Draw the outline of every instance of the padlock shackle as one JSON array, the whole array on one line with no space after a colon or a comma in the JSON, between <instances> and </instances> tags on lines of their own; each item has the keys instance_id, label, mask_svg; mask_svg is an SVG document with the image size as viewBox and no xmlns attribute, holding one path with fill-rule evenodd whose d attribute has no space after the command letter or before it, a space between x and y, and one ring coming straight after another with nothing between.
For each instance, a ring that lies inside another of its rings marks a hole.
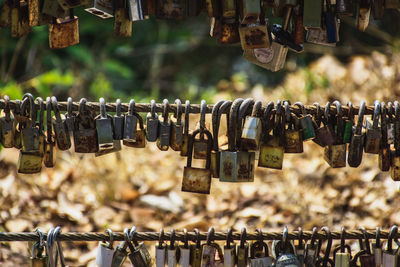
<instances>
[{"instance_id":1,"label":"padlock shackle","mask_svg":"<svg viewBox=\"0 0 400 267\"><path fill-rule=\"evenodd\" d=\"M30 117L33 122L34 125L35 123L37 118L37 114L35 114L34 109L35 111L34 104L34 99L32 94L28 93L27 93L22 97L23 101L21 107L21 111L24 116L28 115L28 117ZM26 106L29 102L29 111L27 115Z\"/></svg>"},{"instance_id":2,"label":"padlock shackle","mask_svg":"<svg viewBox=\"0 0 400 267\"><path fill-rule=\"evenodd\" d=\"M260 116L260 112L262 107L262 101L258 100L254 103L251 114L252 117L256 117Z\"/></svg>"},{"instance_id":3,"label":"padlock shackle","mask_svg":"<svg viewBox=\"0 0 400 267\"><path fill-rule=\"evenodd\" d=\"M196 244L196 248L200 249L201 247L201 239L199 230L196 228L195 227L194 231L196 235L196 240L195 238Z\"/></svg>"},{"instance_id":4,"label":"padlock shackle","mask_svg":"<svg viewBox=\"0 0 400 267\"><path fill-rule=\"evenodd\" d=\"M238 111L241 104L241 103L245 100L241 98L237 98L232 104L230 109L229 118L228 140L228 150L231 151L235 151L236 149L235 145L236 143L235 139L236 137L236 127Z\"/></svg>"},{"instance_id":5,"label":"padlock shackle","mask_svg":"<svg viewBox=\"0 0 400 267\"><path fill-rule=\"evenodd\" d=\"M372 255L371 251L370 244L368 236L368 234L365 228L361 226L360 228L359 226L359 230L363 233L362 234L364 237L365 248L366 252L368 255Z\"/></svg>"},{"instance_id":6,"label":"padlock shackle","mask_svg":"<svg viewBox=\"0 0 400 267\"><path fill-rule=\"evenodd\" d=\"M85 98L81 98L79 104L78 113L83 115L83 114L85 111L85 109L87 101Z\"/></svg>"},{"instance_id":7,"label":"padlock shackle","mask_svg":"<svg viewBox=\"0 0 400 267\"><path fill-rule=\"evenodd\" d=\"M156 109L156 103L154 99L152 99L150 103L150 107L151 105L150 110L151 118L154 119L156 119L156 111L155 113Z\"/></svg>"},{"instance_id":8,"label":"padlock shackle","mask_svg":"<svg viewBox=\"0 0 400 267\"><path fill-rule=\"evenodd\" d=\"M333 103L333 104L336 108L336 124L337 128L336 131L336 138L335 143L338 144L342 144L343 142L343 129L344 131L343 124L343 114L342 105L339 100L335 100Z\"/></svg>"},{"instance_id":9,"label":"padlock shackle","mask_svg":"<svg viewBox=\"0 0 400 267\"><path fill-rule=\"evenodd\" d=\"M306 115L307 115L307 113L304 106L301 102L296 102L293 104L299 108L301 113L303 116Z\"/></svg>"},{"instance_id":10,"label":"padlock shackle","mask_svg":"<svg viewBox=\"0 0 400 267\"><path fill-rule=\"evenodd\" d=\"M188 232L186 228L184 228L183 231L183 243L184 243L183 247L186 249L190 248L189 247L189 245Z\"/></svg>"},{"instance_id":11,"label":"padlock shackle","mask_svg":"<svg viewBox=\"0 0 400 267\"><path fill-rule=\"evenodd\" d=\"M347 117L353 122L354 120L354 107L351 101L348 101L347 105L348 107Z\"/></svg>"},{"instance_id":12,"label":"padlock shackle","mask_svg":"<svg viewBox=\"0 0 400 267\"><path fill-rule=\"evenodd\" d=\"M398 232L398 227L395 225L393 225L390 230L387 242L387 246L386 250L390 253L394 252L393 251L392 243L393 239L397 236Z\"/></svg>"},{"instance_id":13,"label":"padlock shackle","mask_svg":"<svg viewBox=\"0 0 400 267\"><path fill-rule=\"evenodd\" d=\"M365 108L366 104L365 101L361 101L358 115L358 119L355 132L357 135L361 135L362 131L363 124L364 118Z\"/></svg>"},{"instance_id":14,"label":"padlock shackle","mask_svg":"<svg viewBox=\"0 0 400 267\"><path fill-rule=\"evenodd\" d=\"M113 232L110 228L109 228L105 230L106 234L108 234L108 238L109 248L112 249L113 249L113 245L115 236Z\"/></svg>"},{"instance_id":15,"label":"padlock shackle","mask_svg":"<svg viewBox=\"0 0 400 267\"><path fill-rule=\"evenodd\" d=\"M303 249L305 248L304 244L303 233L302 227L299 227L298 230L298 247L299 249Z\"/></svg>"},{"instance_id":16,"label":"padlock shackle","mask_svg":"<svg viewBox=\"0 0 400 267\"><path fill-rule=\"evenodd\" d=\"M47 142L49 143L53 143L52 134L52 118L51 114L52 108L51 98L49 97L47 97L46 100L46 122L47 130L46 128Z\"/></svg>"},{"instance_id":17,"label":"padlock shackle","mask_svg":"<svg viewBox=\"0 0 400 267\"><path fill-rule=\"evenodd\" d=\"M169 115L168 111L169 107L169 103L168 99L164 99L163 102L163 115L162 113L163 119L163 121L166 125L168 122L169 118L168 113Z\"/></svg>"},{"instance_id":18,"label":"padlock shackle","mask_svg":"<svg viewBox=\"0 0 400 267\"><path fill-rule=\"evenodd\" d=\"M247 231L245 227L244 226L241 230L240 241L240 245L238 246L242 249L246 248L245 247L246 239L247 235Z\"/></svg>"},{"instance_id":19,"label":"padlock shackle","mask_svg":"<svg viewBox=\"0 0 400 267\"><path fill-rule=\"evenodd\" d=\"M54 111L54 113L56 120L57 123L61 123L62 121L62 120L59 109L58 104L58 102L55 96L52 96L51 99L52 106Z\"/></svg>"},{"instance_id":20,"label":"padlock shackle","mask_svg":"<svg viewBox=\"0 0 400 267\"><path fill-rule=\"evenodd\" d=\"M121 115L121 101L122 100L118 99L116 101L116 112L115 116L116 116L120 117Z\"/></svg>"},{"instance_id":21,"label":"padlock shackle","mask_svg":"<svg viewBox=\"0 0 400 267\"><path fill-rule=\"evenodd\" d=\"M72 97L68 97L67 102L67 115L68 117L72 117L73 115L72 110L73 104Z\"/></svg>"},{"instance_id":22,"label":"padlock shackle","mask_svg":"<svg viewBox=\"0 0 400 267\"><path fill-rule=\"evenodd\" d=\"M330 253L332 245L332 237L330 229L328 227L324 226L323 228L322 226L322 231L324 231L327 236L327 242L326 249L324 254L323 263L322 267L326 267L328 266L329 258Z\"/></svg>"},{"instance_id":23,"label":"padlock shackle","mask_svg":"<svg viewBox=\"0 0 400 267\"><path fill-rule=\"evenodd\" d=\"M45 104L42 98L41 97L37 97L35 101L36 103L37 101L40 107L39 120L39 133L42 134L44 127L44 120ZM37 114L36 110L36 106L35 104L34 112Z\"/></svg>"},{"instance_id":24,"label":"padlock shackle","mask_svg":"<svg viewBox=\"0 0 400 267\"><path fill-rule=\"evenodd\" d=\"M313 104L316 108L316 112L314 117L316 125L318 126L316 127L320 127L321 123L321 117L323 116L322 109L319 103L318 102L314 102Z\"/></svg>"},{"instance_id":25,"label":"padlock shackle","mask_svg":"<svg viewBox=\"0 0 400 267\"><path fill-rule=\"evenodd\" d=\"M203 132L206 127L206 115L207 105L205 100L201 100L200 109L200 119L199 124L201 132L202 130Z\"/></svg>"},{"instance_id":26,"label":"padlock shackle","mask_svg":"<svg viewBox=\"0 0 400 267\"><path fill-rule=\"evenodd\" d=\"M206 164L205 169L206 169L210 170L211 164L211 152L213 144L213 138L211 133L206 129L202 132L200 129L196 129L189 138L188 148L187 163L187 167L191 167L192 165L193 146L194 142L195 139L198 134L205 134L207 137L207 149Z\"/></svg>"},{"instance_id":27,"label":"padlock shackle","mask_svg":"<svg viewBox=\"0 0 400 267\"><path fill-rule=\"evenodd\" d=\"M107 118L106 105L105 99L101 97L99 100L100 112L99 116L101 117L99 118Z\"/></svg>"},{"instance_id":28,"label":"padlock shackle","mask_svg":"<svg viewBox=\"0 0 400 267\"><path fill-rule=\"evenodd\" d=\"M212 241L214 241L214 234L215 232L214 227L210 227L207 234L206 244L209 245L211 245Z\"/></svg>"},{"instance_id":29,"label":"padlock shackle","mask_svg":"<svg viewBox=\"0 0 400 267\"><path fill-rule=\"evenodd\" d=\"M241 140L241 134L243 126L243 119L244 119L246 114L248 111L249 107L254 104L254 99L250 98L248 98L242 102L239 108L237 121L236 134L236 147L237 149L240 148Z\"/></svg>"},{"instance_id":30,"label":"padlock shackle","mask_svg":"<svg viewBox=\"0 0 400 267\"><path fill-rule=\"evenodd\" d=\"M227 249L231 249L231 245L233 242L233 229L231 228L229 228L226 235L226 247Z\"/></svg>"},{"instance_id":31,"label":"padlock shackle","mask_svg":"<svg viewBox=\"0 0 400 267\"><path fill-rule=\"evenodd\" d=\"M8 95L4 95L3 99L4 99L5 106L3 110L4 110L5 116L6 121L10 121L11 119L11 115L10 102L9 104L10 99Z\"/></svg>"},{"instance_id":32,"label":"padlock shackle","mask_svg":"<svg viewBox=\"0 0 400 267\"><path fill-rule=\"evenodd\" d=\"M134 99L131 99L129 103L128 111L128 115L134 115L135 111L135 104L136 104Z\"/></svg>"},{"instance_id":33,"label":"padlock shackle","mask_svg":"<svg viewBox=\"0 0 400 267\"><path fill-rule=\"evenodd\" d=\"M376 228L376 233L375 244L377 248L381 248L382 244L381 243L381 230L379 226L377 227Z\"/></svg>"},{"instance_id":34,"label":"padlock shackle","mask_svg":"<svg viewBox=\"0 0 400 267\"><path fill-rule=\"evenodd\" d=\"M178 126L179 125L181 125L182 121L182 103L180 99L176 99L174 103L176 104L176 112L174 113L174 117L176 118Z\"/></svg>"},{"instance_id":35,"label":"padlock shackle","mask_svg":"<svg viewBox=\"0 0 400 267\"><path fill-rule=\"evenodd\" d=\"M218 141L219 133L219 122L220 124L219 115L218 117L219 112L218 112L220 108L225 102L224 100L220 100L213 106L212 113L212 128L214 140L213 141L213 149L214 151L218 151L219 147Z\"/></svg>"},{"instance_id":36,"label":"padlock shackle","mask_svg":"<svg viewBox=\"0 0 400 267\"><path fill-rule=\"evenodd\" d=\"M170 250L174 250L175 248L175 242L176 238L175 229L173 228L171 229L170 240L170 244L169 248Z\"/></svg>"},{"instance_id":37,"label":"padlock shackle","mask_svg":"<svg viewBox=\"0 0 400 267\"><path fill-rule=\"evenodd\" d=\"M379 119L381 112L381 105L379 101L377 99L374 103L374 112L372 116L373 122L373 126L372 124L373 129L378 129L379 123Z\"/></svg>"},{"instance_id":38,"label":"padlock shackle","mask_svg":"<svg viewBox=\"0 0 400 267\"><path fill-rule=\"evenodd\" d=\"M158 244L158 249L162 249L164 244L164 239L165 235L163 227L162 229L160 229Z\"/></svg>"},{"instance_id":39,"label":"padlock shackle","mask_svg":"<svg viewBox=\"0 0 400 267\"><path fill-rule=\"evenodd\" d=\"M190 124L189 120L190 102L191 101L187 100L185 102L185 110L184 127L184 136L188 136L189 132L189 124Z\"/></svg>"}]
</instances>

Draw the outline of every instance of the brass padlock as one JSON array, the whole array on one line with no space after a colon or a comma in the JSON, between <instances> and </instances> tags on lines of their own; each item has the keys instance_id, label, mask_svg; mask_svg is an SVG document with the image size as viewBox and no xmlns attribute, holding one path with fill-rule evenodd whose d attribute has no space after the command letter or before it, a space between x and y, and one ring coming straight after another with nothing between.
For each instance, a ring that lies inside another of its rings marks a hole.
<instances>
[{"instance_id":1,"label":"brass padlock","mask_svg":"<svg viewBox=\"0 0 400 267\"><path fill-rule=\"evenodd\" d=\"M14 0L14 4L12 9L11 12L11 36L14 38L18 38L28 34L31 30L31 28L29 25L29 8L27 2L18 0Z\"/></svg>"},{"instance_id":2,"label":"brass padlock","mask_svg":"<svg viewBox=\"0 0 400 267\"><path fill-rule=\"evenodd\" d=\"M224 101L222 100L218 102L213 106L212 114L212 118L213 140L213 149L211 153L211 163L212 177L217 178L219 178L220 174L220 156L221 152L219 148L219 133L220 119L222 115L223 112L227 112L229 109L232 103L232 101ZM229 116L228 114L227 117ZM228 117L227 120L228 122Z\"/></svg>"},{"instance_id":3,"label":"brass padlock","mask_svg":"<svg viewBox=\"0 0 400 267\"><path fill-rule=\"evenodd\" d=\"M78 17L73 15L73 9L69 9L69 16L63 19L58 18L58 19L53 18L53 23L49 24L49 47L52 49L59 49L68 47L79 43L79 22Z\"/></svg>"},{"instance_id":4,"label":"brass padlock","mask_svg":"<svg viewBox=\"0 0 400 267\"><path fill-rule=\"evenodd\" d=\"M349 145L348 158L347 160L350 167L357 167L361 164L363 153L363 149L365 136L362 129L363 128L363 124L365 109L365 105L366 105L364 101L361 101L360 104L357 124L352 137Z\"/></svg>"},{"instance_id":5,"label":"brass padlock","mask_svg":"<svg viewBox=\"0 0 400 267\"><path fill-rule=\"evenodd\" d=\"M282 169L284 155L283 138L284 127L285 127L283 120L283 114L281 105L281 101L278 101L276 110L275 114L271 114L274 106L273 102L269 102L264 112L264 122L265 128L264 132L263 141L260 147L258 166L263 167L277 169ZM268 133L272 130L273 134L272 136Z\"/></svg>"},{"instance_id":6,"label":"brass padlock","mask_svg":"<svg viewBox=\"0 0 400 267\"><path fill-rule=\"evenodd\" d=\"M45 250L44 244L42 244L43 240L39 240L41 241L35 243L33 246L32 250L32 254L30 258L30 267L47 267L48 265L48 257L47 255L43 255L43 251ZM41 237L39 238L42 238L42 234L40 230L39 229Z\"/></svg>"},{"instance_id":7,"label":"brass padlock","mask_svg":"<svg viewBox=\"0 0 400 267\"><path fill-rule=\"evenodd\" d=\"M303 151L303 145L302 132L296 127L294 119L294 115L290 110L289 104L286 100L284 103L285 113L285 121L284 123L286 124L288 128L287 129L285 125L284 136L284 143L285 153L302 153Z\"/></svg>"},{"instance_id":8,"label":"brass padlock","mask_svg":"<svg viewBox=\"0 0 400 267\"><path fill-rule=\"evenodd\" d=\"M175 102L176 106L176 111L173 116L171 116L171 128L170 147L175 151L181 151L183 140L183 132L184 124L182 120L182 104L180 100L176 98Z\"/></svg>"},{"instance_id":9,"label":"brass padlock","mask_svg":"<svg viewBox=\"0 0 400 267\"><path fill-rule=\"evenodd\" d=\"M210 194L211 180L211 154L212 144L213 140L212 135L207 129L202 132L207 135L208 144L207 149L207 155L206 164L205 168L198 168L192 167L193 142L197 134L201 134L201 129L194 131L192 135L189 140L187 161L187 165L184 169L182 184L182 191L187 192L199 193L206 194Z\"/></svg>"},{"instance_id":10,"label":"brass padlock","mask_svg":"<svg viewBox=\"0 0 400 267\"><path fill-rule=\"evenodd\" d=\"M366 139L364 149L365 153L367 153L378 154L379 152L380 143L382 135L381 130L379 126L379 119L381 111L381 109L380 102L376 100L374 106L374 113L372 117L373 122L372 125L367 120L367 126Z\"/></svg>"},{"instance_id":11,"label":"brass padlock","mask_svg":"<svg viewBox=\"0 0 400 267\"><path fill-rule=\"evenodd\" d=\"M96 153L99 149L97 136L97 132L95 122L91 112L85 108L86 100L85 98L81 98L79 105L79 110L77 115L75 119L74 132L73 132L75 152L78 153Z\"/></svg>"},{"instance_id":12,"label":"brass padlock","mask_svg":"<svg viewBox=\"0 0 400 267\"><path fill-rule=\"evenodd\" d=\"M326 147L324 151L324 158L327 162L332 168L341 168L346 166L346 156L347 144L343 143L343 117L341 105L339 101L334 101L332 105L335 105L337 110L336 115L336 126L335 143Z\"/></svg>"},{"instance_id":13,"label":"brass padlock","mask_svg":"<svg viewBox=\"0 0 400 267\"><path fill-rule=\"evenodd\" d=\"M9 98L6 94L4 97L5 108L4 106L4 116L0 118L0 142L2 146L6 148L10 148L14 147L14 140L16 124L15 123L14 117L11 116Z\"/></svg>"},{"instance_id":14,"label":"brass padlock","mask_svg":"<svg viewBox=\"0 0 400 267\"><path fill-rule=\"evenodd\" d=\"M114 34L115 36L124 37L130 37L132 33L132 22L129 17L129 12L128 12L126 0L119 0L115 2L114 21Z\"/></svg>"},{"instance_id":15,"label":"brass padlock","mask_svg":"<svg viewBox=\"0 0 400 267\"><path fill-rule=\"evenodd\" d=\"M215 28L217 28L216 33L211 36L217 36L217 39L218 43L223 44L234 44L240 42L239 25L239 23L236 18L225 18L217 19L216 17L215 21L216 25Z\"/></svg>"},{"instance_id":16,"label":"brass padlock","mask_svg":"<svg viewBox=\"0 0 400 267\"><path fill-rule=\"evenodd\" d=\"M136 118L136 122L137 120L139 123L139 130L136 130L135 137L135 139L134 140L130 140L124 139L123 142L124 145L129 147L140 148L145 148L146 146L147 141L146 140L146 135L147 137L146 130L144 124L143 119L138 113L133 111L133 108L131 112ZM136 125L135 128L137 127Z\"/></svg>"}]
</instances>

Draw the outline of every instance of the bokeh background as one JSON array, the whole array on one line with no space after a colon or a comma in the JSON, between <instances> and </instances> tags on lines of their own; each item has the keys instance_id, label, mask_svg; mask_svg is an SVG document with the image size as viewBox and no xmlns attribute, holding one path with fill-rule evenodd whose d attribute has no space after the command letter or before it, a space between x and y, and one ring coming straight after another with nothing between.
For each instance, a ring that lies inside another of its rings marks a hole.
<instances>
[{"instance_id":1,"label":"bokeh background","mask_svg":"<svg viewBox=\"0 0 400 267\"><path fill-rule=\"evenodd\" d=\"M304 154L285 155L283 171L257 168L255 182L250 184L226 184L213 179L211 193L205 196L180 192L182 173L187 160L174 151L160 152L152 142L144 149L125 148L120 152L96 158L92 155L81 155L69 152L58 152L56 168L44 169L39 175L22 175L16 173L17 149L2 149L0 156L0 231L31 231L38 227L45 231L60 224L64 232L73 231L104 231L107 227L117 232L134 225L141 231L195 229L206 230L211 226L224 231L230 226L237 230L244 226L253 232L258 226L264 230L281 230L286 225L291 229L328 226L333 230L340 230L341 226L351 229L363 226L367 228L384 227L400 222L400 199L397 184L391 180L389 174L380 172L376 155L366 155L360 168L331 169L323 159L323 149L311 142L306 142ZM93 102L103 96L109 103L119 98L126 103L132 98L137 102L149 102L152 98L159 102L166 97L171 103L177 98L197 103L203 98L209 103L241 97L252 97L266 102L284 99L311 104L317 101L322 104L336 99L345 104L350 101L357 105L361 99L372 105L374 100L393 101L400 97L400 12L388 9L382 22L372 22L365 33L356 32L353 19L342 20L339 43L336 48L331 48L306 44L304 54L289 53L285 68L280 72L272 73L245 61L241 56L241 46L220 46L209 36L208 19L205 15L179 22L151 19L134 23L132 38L113 38L113 21L98 18L79 10L75 10L80 19L80 44L61 50L49 50L48 45L48 26L34 28L32 33L20 39L11 39L9 29L0 29L0 95L9 95L11 99L20 98L26 91L41 97L55 95L61 102L71 96L77 102L82 96ZM97 243L78 243L64 243L64 251L67 261L73 266L93 266ZM29 266L29 249L26 242L2 243L0 262L1 266ZM193 114L190 118L192 130L199 118ZM222 127L219 135L224 135L226 130ZM202 162L194 161L200 167Z\"/></svg>"}]
</instances>

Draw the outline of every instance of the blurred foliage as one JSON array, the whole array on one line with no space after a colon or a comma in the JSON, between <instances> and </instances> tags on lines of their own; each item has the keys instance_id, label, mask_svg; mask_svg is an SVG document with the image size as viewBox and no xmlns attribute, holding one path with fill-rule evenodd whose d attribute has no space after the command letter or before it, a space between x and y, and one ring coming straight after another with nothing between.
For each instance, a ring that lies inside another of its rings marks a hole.
<instances>
[{"instance_id":1,"label":"blurred foliage","mask_svg":"<svg viewBox=\"0 0 400 267\"><path fill-rule=\"evenodd\" d=\"M61 50L52 50L48 48L48 26L35 27L26 38L14 39L10 38L10 29L0 29L0 84L1 92L17 97L25 90L41 95L53 94L64 100L70 95L75 99L85 96L90 99L96 99L103 96L109 99L119 97L125 101L134 96L137 101L146 101L150 99L177 98L197 100L209 97L222 89L215 85L221 80L233 81L237 79L245 80L246 90L259 83L271 87L280 83L287 73L295 71L299 67L304 67L323 54L329 53L334 54L342 61L348 61L349 57L357 53L370 53L373 49L388 54L399 50L400 22L399 12L394 10L386 10L384 20L372 23L364 34L354 29L354 18L342 20L340 32L341 40L336 48L330 48L306 44L306 52L301 54L289 53L285 69L277 73L271 73L242 59L240 45L218 45L215 40L208 35L209 30L208 19L205 14L182 21L172 21L158 20L154 18L134 23L132 38L113 37L113 20L102 20L78 8L75 13L80 18L80 44ZM312 92L314 87L320 84L330 85L323 80L315 80L314 74L305 69L309 74L308 93Z\"/></svg>"}]
</instances>

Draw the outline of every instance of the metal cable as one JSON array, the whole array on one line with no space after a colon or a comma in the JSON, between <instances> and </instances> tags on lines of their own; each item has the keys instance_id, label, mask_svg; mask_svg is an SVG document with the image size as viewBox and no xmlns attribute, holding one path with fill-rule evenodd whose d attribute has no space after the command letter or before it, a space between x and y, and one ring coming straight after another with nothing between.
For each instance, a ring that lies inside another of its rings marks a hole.
<instances>
[{"instance_id":1,"label":"metal cable","mask_svg":"<svg viewBox=\"0 0 400 267\"><path fill-rule=\"evenodd\" d=\"M60 241L99 241L108 240L109 236L107 233L92 232L84 233L78 233L70 232L68 233L60 233L56 239ZM0 232L0 241L38 241L38 234L35 232ZM139 241L159 241L160 232L136 232L135 239ZM344 238L347 240L364 238L363 232L360 230L353 230L347 231L347 229ZM269 232L263 231L262 236L264 240L282 240L282 232ZM214 232L214 240L226 240L227 236L227 231L225 232ZM251 233L247 231L246 240L259 240L259 233L255 231ZM294 232L289 232L287 238L290 240L295 240L299 238L299 231L292 231ZM113 232L115 241L123 241L124 237L122 232ZM312 235L312 231L303 231L302 240L310 240ZM175 232L175 240L184 241L184 231L180 232ZM325 232L321 231L316 234L316 239L326 240L327 236ZM333 239L340 240L342 232L340 231L335 231L331 233ZM389 231L380 230L380 239L388 239ZM188 239L191 241L196 241L196 232L187 232ZM376 238L376 230L368 230L366 231L368 238ZM240 240L240 232L233 232L232 235L233 240ZM200 232L200 240L207 240L207 232ZM170 240L171 236L171 232L164 232L164 240ZM44 238L47 239L47 234L44 234Z\"/></svg>"}]
</instances>

